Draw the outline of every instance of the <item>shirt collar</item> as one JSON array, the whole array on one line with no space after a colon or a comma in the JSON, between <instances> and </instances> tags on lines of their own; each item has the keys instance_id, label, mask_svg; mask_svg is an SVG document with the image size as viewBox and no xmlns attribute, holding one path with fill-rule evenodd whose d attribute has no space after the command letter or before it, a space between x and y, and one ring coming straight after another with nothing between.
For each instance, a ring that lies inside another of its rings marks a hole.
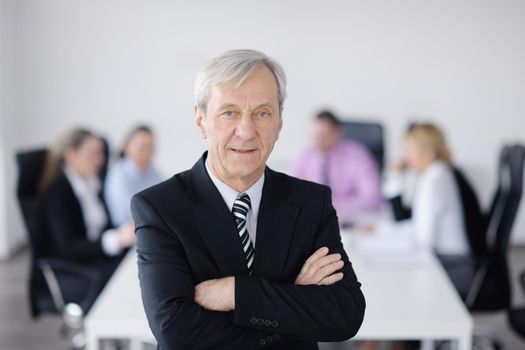
<instances>
[{"instance_id":1,"label":"shirt collar","mask_svg":"<svg viewBox=\"0 0 525 350\"><path fill-rule=\"evenodd\" d=\"M344 146L347 141L346 139L341 138L335 142L331 149L330 149L326 152L322 152L315 147L314 146L310 146L312 151L319 156L325 158L329 158L333 154L338 152L340 148Z\"/></svg>"},{"instance_id":2,"label":"shirt collar","mask_svg":"<svg viewBox=\"0 0 525 350\"><path fill-rule=\"evenodd\" d=\"M432 174L440 172L442 169L446 169L447 168L447 164L440 160L434 160L423 173L426 174Z\"/></svg>"},{"instance_id":3,"label":"shirt collar","mask_svg":"<svg viewBox=\"0 0 525 350\"><path fill-rule=\"evenodd\" d=\"M205 166L208 173L212 181L218 190L225 202L230 212L232 210L234 203L238 196L239 192L223 182L214 175L210 169L208 165L207 161L205 161ZM253 217L257 219L258 212L260 205L260 201L261 201L265 175L264 176L264 172L261 177L249 188L242 193L246 193L250 197L251 205L251 209L253 213Z\"/></svg>"},{"instance_id":4,"label":"shirt collar","mask_svg":"<svg viewBox=\"0 0 525 350\"><path fill-rule=\"evenodd\" d=\"M95 176L87 178L82 177L75 171L71 167L65 166L63 171L70 183L73 189L77 196L82 196L87 195L91 193L97 194L100 189L101 184L99 179Z\"/></svg>"},{"instance_id":5,"label":"shirt collar","mask_svg":"<svg viewBox=\"0 0 525 350\"><path fill-rule=\"evenodd\" d=\"M125 155L122 159L122 163L125 170L129 174L133 176L142 176L147 173L149 172L150 167L146 168L147 169L142 169L138 166L134 160L126 156Z\"/></svg>"}]
</instances>

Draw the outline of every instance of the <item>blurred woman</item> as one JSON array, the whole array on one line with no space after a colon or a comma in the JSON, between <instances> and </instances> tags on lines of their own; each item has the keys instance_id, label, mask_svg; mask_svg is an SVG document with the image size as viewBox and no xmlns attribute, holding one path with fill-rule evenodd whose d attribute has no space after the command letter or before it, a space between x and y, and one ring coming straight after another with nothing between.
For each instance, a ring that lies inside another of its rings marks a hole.
<instances>
[{"instance_id":1,"label":"blurred woman","mask_svg":"<svg viewBox=\"0 0 525 350\"><path fill-rule=\"evenodd\" d=\"M434 251L444 266L457 289L463 297L467 293L470 281L470 250L463 215L463 208L460 196L458 185L453 173L451 157L443 134L439 128L432 124L412 124L407 133L405 139L405 163L408 168L414 170L419 174L410 212L405 210L403 216L410 217L410 222L417 246ZM394 183L399 181L399 177L394 176L387 186L390 198L397 216L404 211L399 209L402 185Z\"/></svg>"},{"instance_id":2,"label":"blurred woman","mask_svg":"<svg viewBox=\"0 0 525 350\"><path fill-rule=\"evenodd\" d=\"M101 282L100 289L118 264L123 252L135 242L134 226L130 223L112 229L106 207L101 195L101 181L99 177L99 173L104 163L103 141L89 131L82 129L75 129L65 134L49 152L41 185L41 190L43 195L44 213L47 231L52 240L54 253L58 257L83 265L91 267L96 271Z\"/></svg>"},{"instance_id":3,"label":"blurred woman","mask_svg":"<svg viewBox=\"0 0 525 350\"><path fill-rule=\"evenodd\" d=\"M104 192L113 224L120 225L131 220L130 203L132 196L138 192L161 181L161 177L152 165L154 149L154 137L150 128L143 125L135 128L131 131L126 140L120 155L120 159L111 167L106 180L106 184Z\"/></svg>"}]
</instances>

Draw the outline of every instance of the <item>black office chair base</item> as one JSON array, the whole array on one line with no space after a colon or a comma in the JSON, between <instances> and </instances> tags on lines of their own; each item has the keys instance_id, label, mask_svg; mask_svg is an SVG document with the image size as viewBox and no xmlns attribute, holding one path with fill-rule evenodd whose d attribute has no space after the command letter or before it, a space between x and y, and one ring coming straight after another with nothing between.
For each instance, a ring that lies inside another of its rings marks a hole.
<instances>
[{"instance_id":1,"label":"black office chair base","mask_svg":"<svg viewBox=\"0 0 525 350\"><path fill-rule=\"evenodd\" d=\"M523 338L525 339L525 308L521 308L519 309L513 309L509 310L508 316L508 320L511 326L517 334L518 334Z\"/></svg>"},{"instance_id":2,"label":"black office chair base","mask_svg":"<svg viewBox=\"0 0 525 350\"><path fill-rule=\"evenodd\" d=\"M473 339L472 350L502 350L502 347L499 341L485 337L478 336L474 336Z\"/></svg>"}]
</instances>

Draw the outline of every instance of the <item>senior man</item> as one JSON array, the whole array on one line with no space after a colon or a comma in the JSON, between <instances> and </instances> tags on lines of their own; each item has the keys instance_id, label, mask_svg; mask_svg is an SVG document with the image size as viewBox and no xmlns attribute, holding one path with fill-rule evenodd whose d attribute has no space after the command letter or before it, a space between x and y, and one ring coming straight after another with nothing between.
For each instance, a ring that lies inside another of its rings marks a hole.
<instances>
[{"instance_id":1,"label":"senior man","mask_svg":"<svg viewBox=\"0 0 525 350\"><path fill-rule=\"evenodd\" d=\"M328 187L297 179L272 170L265 165L281 130L283 105L286 95L286 78L279 64L261 52L250 50L230 50L213 59L197 76L195 87L196 102L195 119L201 137L207 140L207 150L192 168L138 194L132 199L132 212L136 224L139 276L143 302L149 323L161 349L318 349L317 341L342 341L355 336L363 320L365 302L358 282L341 242L337 217L331 202L331 194Z\"/></svg>"}]
</instances>

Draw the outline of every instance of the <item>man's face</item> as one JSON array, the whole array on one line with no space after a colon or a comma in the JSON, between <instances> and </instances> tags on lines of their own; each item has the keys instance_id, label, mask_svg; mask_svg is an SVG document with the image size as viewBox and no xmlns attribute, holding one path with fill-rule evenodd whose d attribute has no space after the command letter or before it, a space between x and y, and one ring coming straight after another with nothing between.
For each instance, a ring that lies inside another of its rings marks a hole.
<instances>
[{"instance_id":1,"label":"man's face","mask_svg":"<svg viewBox=\"0 0 525 350\"><path fill-rule=\"evenodd\" d=\"M196 107L196 121L202 138L206 139L208 144L208 164L214 173L223 181L227 182L231 181L254 182L262 175L268 158L277 139L282 126L282 122L278 100L278 89L274 74L264 65L237 88L233 83L229 83L211 88L205 116L200 108Z\"/></svg>"},{"instance_id":2,"label":"man's face","mask_svg":"<svg viewBox=\"0 0 525 350\"><path fill-rule=\"evenodd\" d=\"M333 125L329 122L324 120L314 120L312 127L312 140L314 148L323 153L330 151L339 140L341 136L341 132L339 128Z\"/></svg>"}]
</instances>

